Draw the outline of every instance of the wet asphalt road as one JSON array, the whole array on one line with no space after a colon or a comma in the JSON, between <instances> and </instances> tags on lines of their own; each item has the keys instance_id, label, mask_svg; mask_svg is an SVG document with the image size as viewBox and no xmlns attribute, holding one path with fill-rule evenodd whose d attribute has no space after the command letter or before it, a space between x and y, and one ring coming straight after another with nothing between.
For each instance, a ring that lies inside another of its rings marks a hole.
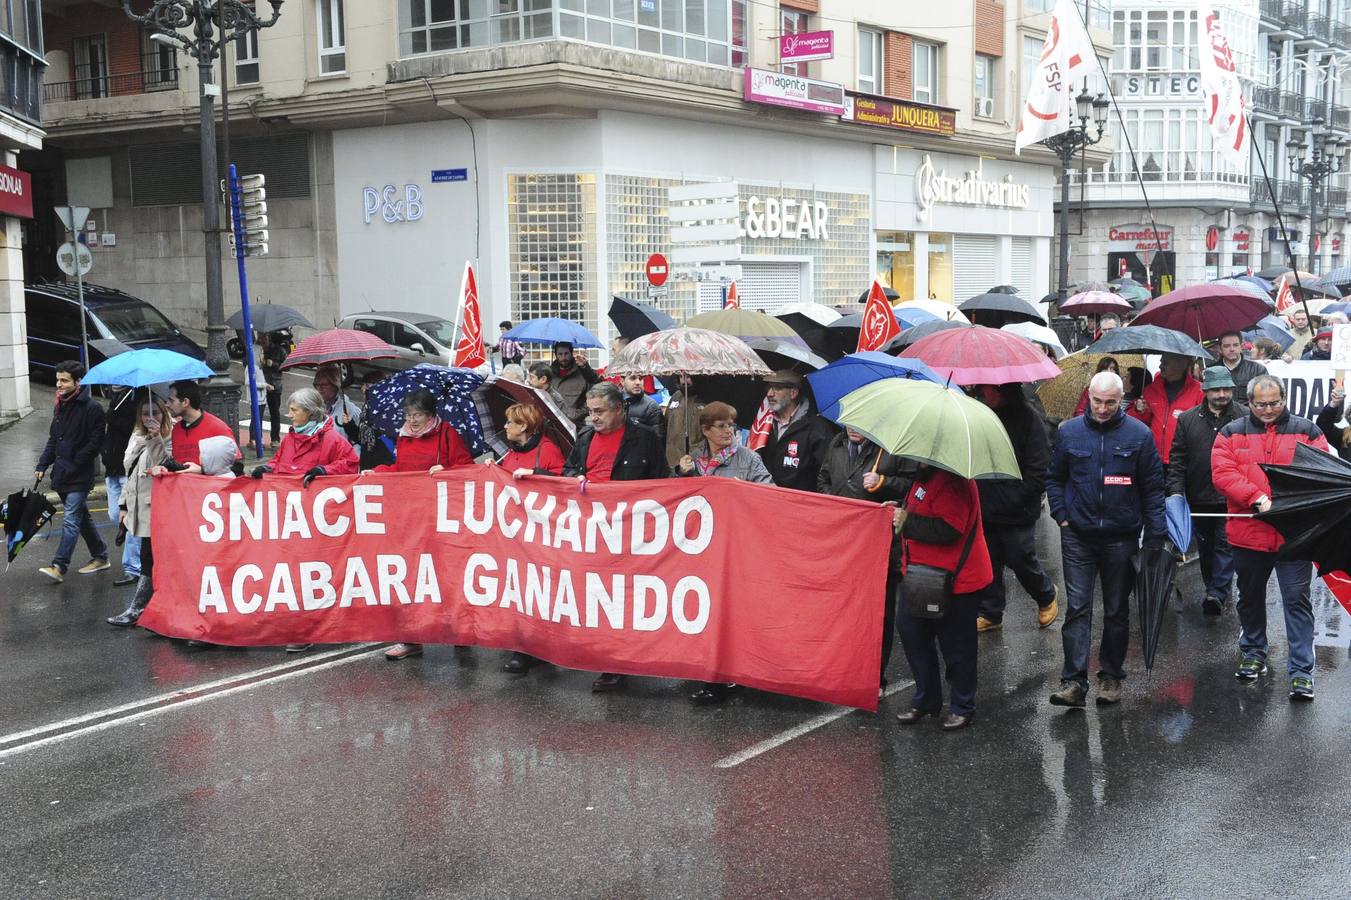
<instances>
[{"instance_id":1,"label":"wet asphalt road","mask_svg":"<svg viewBox=\"0 0 1351 900\"><path fill-rule=\"evenodd\" d=\"M504 675L502 652L434 647L421 659L387 663L377 647L329 648L301 658L272 650L190 650L143 632L112 629L101 622L126 600L106 573L49 586L35 571L52 547L38 540L0 582L0 896L9 897L862 897L1346 897L1351 891L1348 616L1319 588L1318 701L1295 707L1286 698L1281 618L1272 615L1273 675L1250 687L1233 680L1235 614L1207 622L1194 602L1171 612L1152 676L1133 649L1122 706L1068 713L1046 705L1060 666L1059 627L1037 632L1031 601L1015 589L1004 631L983 636L978 721L961 734L898 727L893 715L908 706L908 675L899 646L890 675L897 689L876 716L747 691L718 709L691 709L678 682L637 678L623 695L592 696L587 674L542 667L523 680ZM1199 585L1193 563L1180 582L1193 598Z\"/></svg>"}]
</instances>

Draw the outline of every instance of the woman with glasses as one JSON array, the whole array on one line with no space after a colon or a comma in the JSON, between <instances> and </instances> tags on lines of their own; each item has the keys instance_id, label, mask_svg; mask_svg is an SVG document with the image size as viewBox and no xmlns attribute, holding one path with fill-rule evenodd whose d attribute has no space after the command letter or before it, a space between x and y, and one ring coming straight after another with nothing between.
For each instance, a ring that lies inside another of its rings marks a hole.
<instances>
[{"instance_id":1,"label":"woman with glasses","mask_svg":"<svg viewBox=\"0 0 1351 900\"><path fill-rule=\"evenodd\" d=\"M737 443L736 410L727 403L713 402L704 406L699 416L699 421L702 440L680 459L675 468L676 475L683 477L708 476L730 478L764 484L773 484L772 477L758 454ZM715 704L724 701L733 685L701 683L690 696L690 700L696 707Z\"/></svg>"}]
</instances>

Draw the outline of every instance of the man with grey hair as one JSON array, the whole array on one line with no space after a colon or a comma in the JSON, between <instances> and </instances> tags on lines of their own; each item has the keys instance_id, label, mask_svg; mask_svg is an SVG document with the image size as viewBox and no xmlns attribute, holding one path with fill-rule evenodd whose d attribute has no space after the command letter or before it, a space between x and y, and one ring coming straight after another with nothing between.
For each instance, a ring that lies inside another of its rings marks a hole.
<instances>
[{"instance_id":1,"label":"man with grey hair","mask_svg":"<svg viewBox=\"0 0 1351 900\"><path fill-rule=\"evenodd\" d=\"M522 366L513 362L504 366L501 371L500 376L502 379L521 384L526 384L526 373Z\"/></svg>"},{"instance_id":2,"label":"man with grey hair","mask_svg":"<svg viewBox=\"0 0 1351 900\"><path fill-rule=\"evenodd\" d=\"M621 388L610 382L600 382L589 388L585 395L585 407L589 424L582 429L564 467L563 475L576 477L584 489L588 482L625 481L664 478L669 474L666 462L664 445L654 431L627 418ZM607 692L622 688L624 676L612 673L604 673L593 682L593 692Z\"/></svg>"},{"instance_id":3,"label":"man with grey hair","mask_svg":"<svg viewBox=\"0 0 1351 900\"><path fill-rule=\"evenodd\" d=\"M1135 579L1134 561L1143 528L1146 544L1161 545L1166 535L1163 470L1150 428L1127 416L1122 405L1124 387L1119 374L1106 371L1095 374L1089 385L1089 410L1083 415L1068 420L1060 425L1047 476L1046 491L1052 517L1060 525L1063 571L1066 590L1066 614L1062 635L1065 656L1060 689L1049 697L1053 705L1082 708L1087 697L1094 579L1101 580L1104 615L1097 702L1104 706L1120 702L1129 634L1129 600Z\"/></svg>"}]
</instances>

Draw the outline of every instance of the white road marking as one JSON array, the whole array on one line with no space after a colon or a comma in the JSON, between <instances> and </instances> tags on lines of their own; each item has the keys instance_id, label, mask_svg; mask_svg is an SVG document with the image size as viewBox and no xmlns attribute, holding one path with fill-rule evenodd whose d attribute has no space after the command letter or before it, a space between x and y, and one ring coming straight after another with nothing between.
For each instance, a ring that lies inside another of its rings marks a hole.
<instances>
[{"instance_id":1,"label":"white road marking","mask_svg":"<svg viewBox=\"0 0 1351 900\"><path fill-rule=\"evenodd\" d=\"M720 759L714 764L715 768L732 768L773 750L791 741L851 714L857 710L852 708L842 707L831 712L820 715L736 753ZM883 696L888 696L914 686L913 680L889 685L885 690Z\"/></svg>"},{"instance_id":2,"label":"white road marking","mask_svg":"<svg viewBox=\"0 0 1351 900\"><path fill-rule=\"evenodd\" d=\"M0 736L0 759L98 732L219 698L282 682L299 676L334 668L367 658L382 651L386 645L368 643L324 652L286 663L242 673L210 683L195 686L22 731Z\"/></svg>"}]
</instances>

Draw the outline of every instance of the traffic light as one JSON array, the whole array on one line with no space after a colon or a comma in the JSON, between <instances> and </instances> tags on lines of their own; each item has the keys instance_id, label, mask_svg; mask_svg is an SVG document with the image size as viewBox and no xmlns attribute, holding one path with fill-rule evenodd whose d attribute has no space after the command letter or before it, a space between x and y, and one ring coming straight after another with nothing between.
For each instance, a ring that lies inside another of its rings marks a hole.
<instances>
[{"instance_id":1,"label":"traffic light","mask_svg":"<svg viewBox=\"0 0 1351 900\"><path fill-rule=\"evenodd\" d=\"M246 256L261 256L267 254L269 240L265 184L265 176L261 174L238 175L240 216ZM230 201L227 181L222 180L221 189L231 227L229 235L231 253L236 252L233 207Z\"/></svg>"}]
</instances>

